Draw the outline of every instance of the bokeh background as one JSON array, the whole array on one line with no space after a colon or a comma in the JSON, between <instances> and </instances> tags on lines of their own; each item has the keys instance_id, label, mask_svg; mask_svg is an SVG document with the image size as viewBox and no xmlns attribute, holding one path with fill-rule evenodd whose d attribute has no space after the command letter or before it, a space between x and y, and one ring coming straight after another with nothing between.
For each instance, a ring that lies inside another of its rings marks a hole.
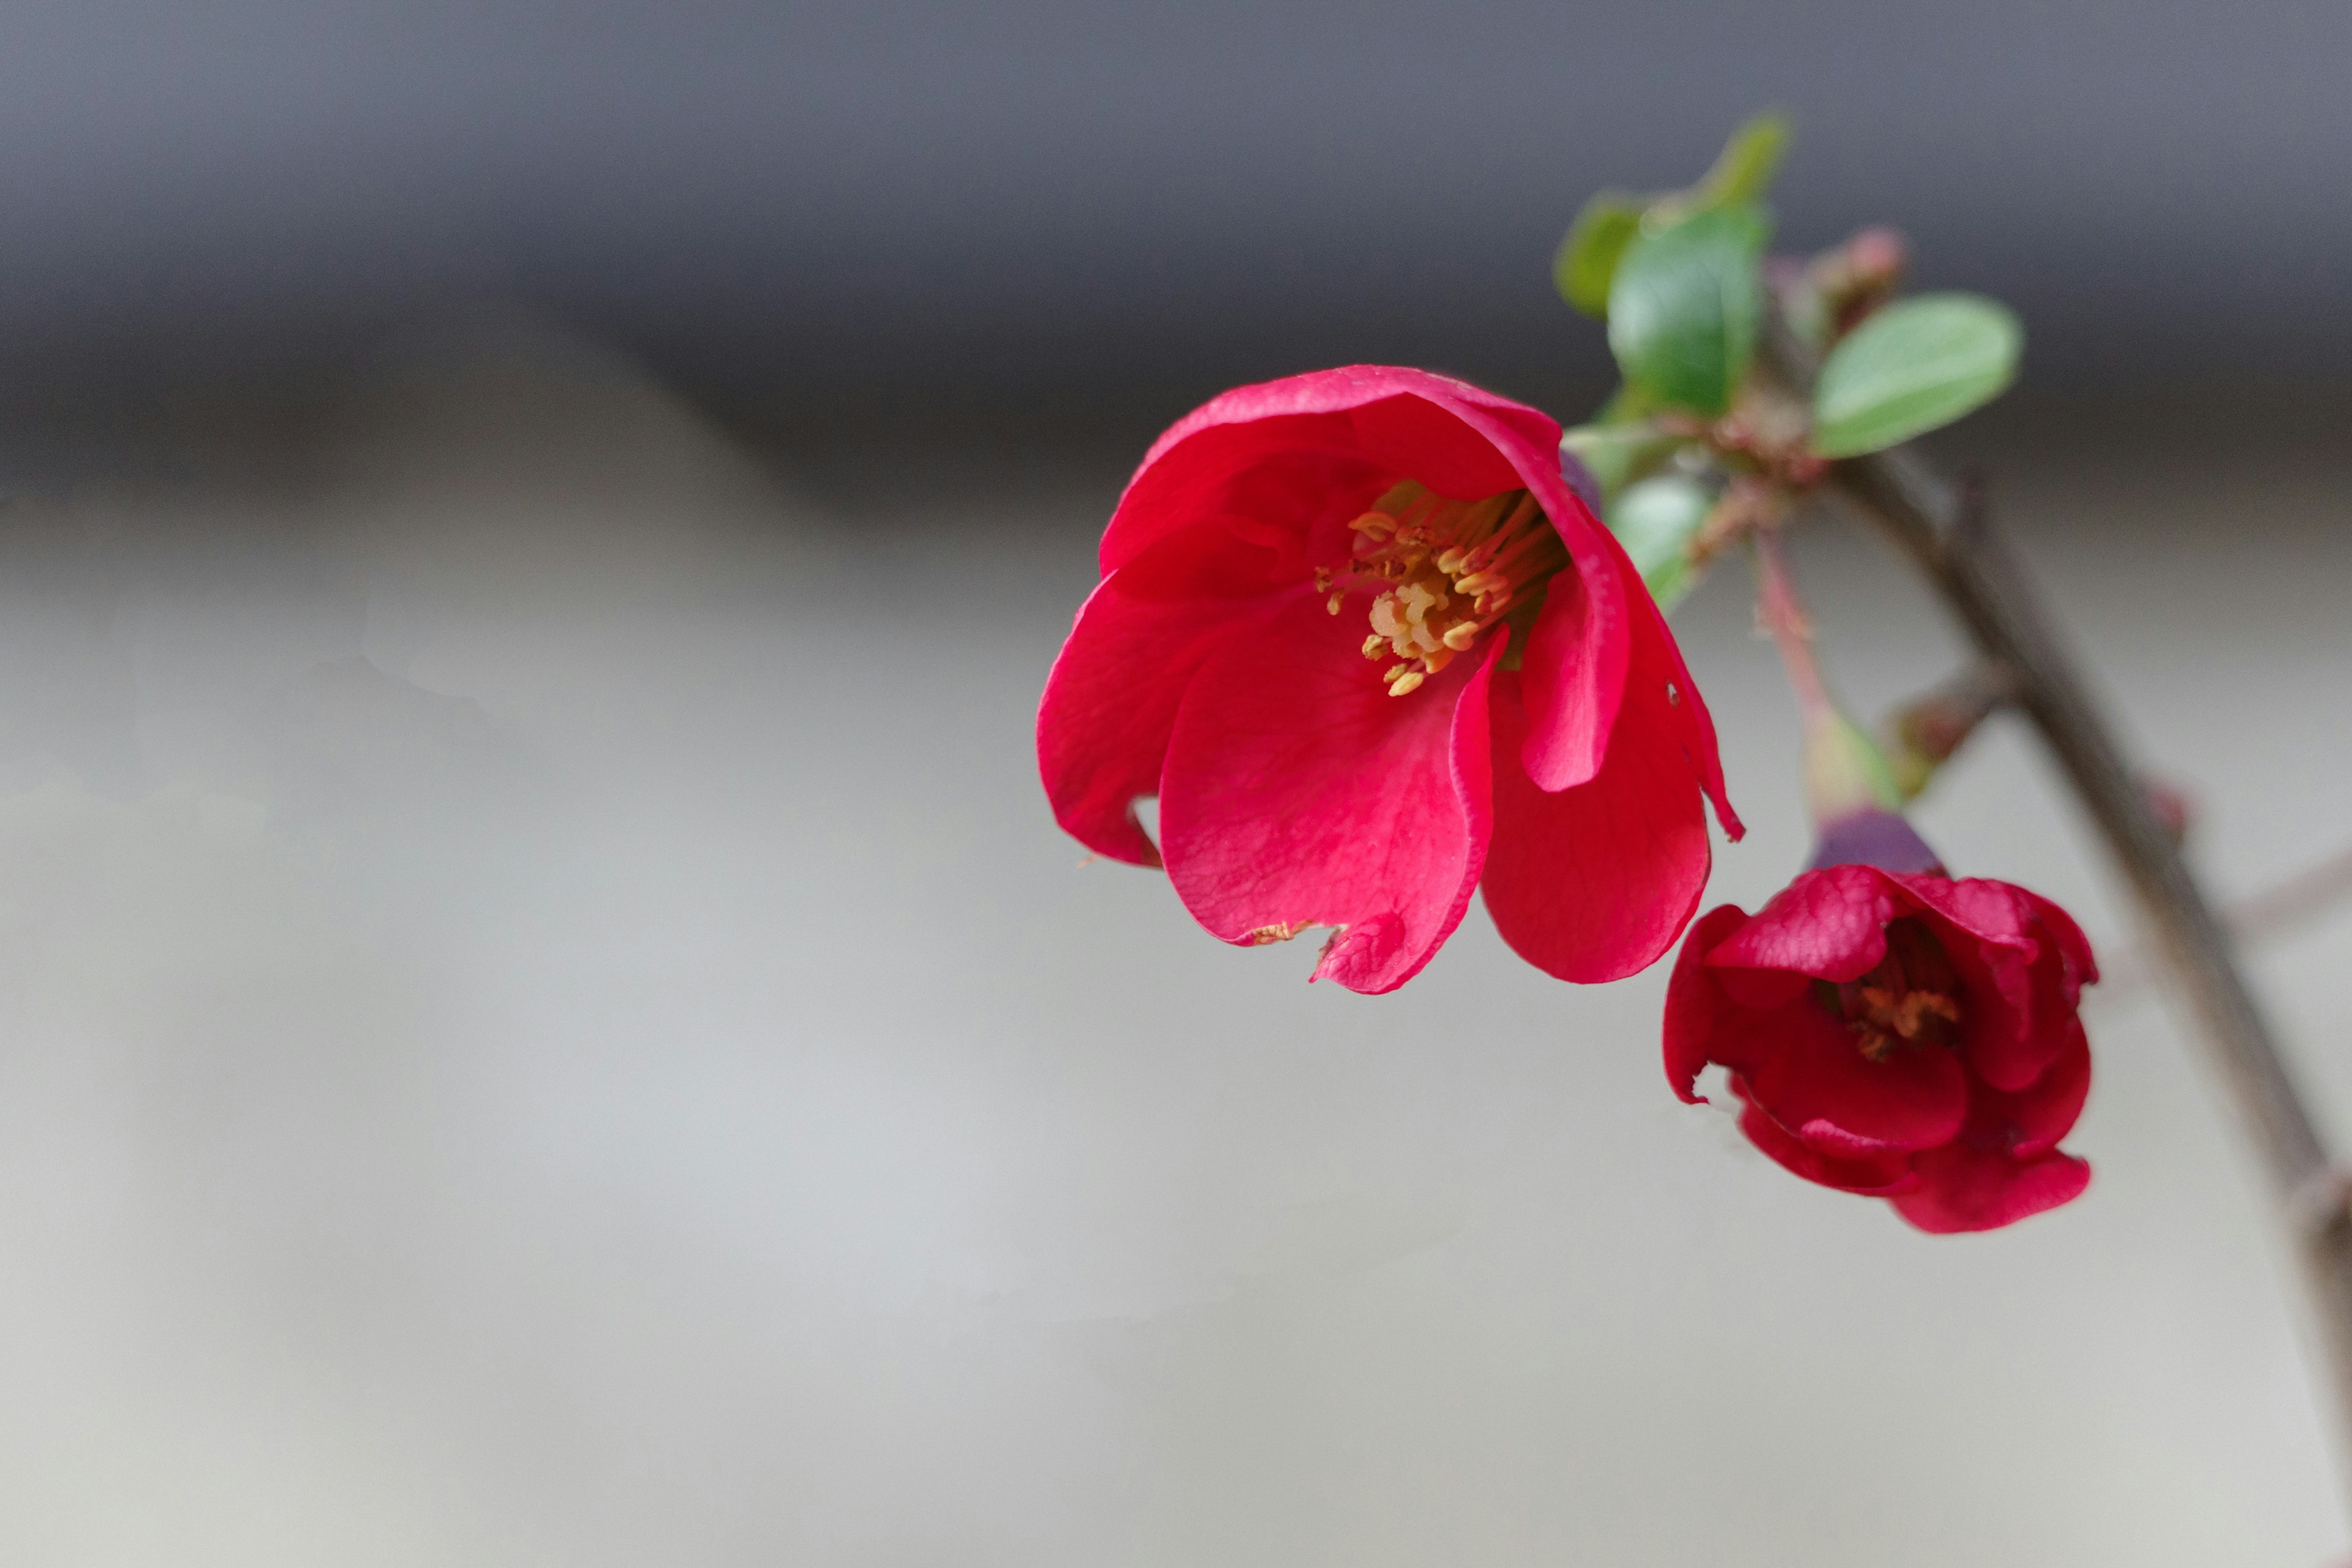
<instances>
[{"instance_id":1,"label":"bokeh background","mask_svg":"<svg viewBox=\"0 0 2352 1568\"><path fill-rule=\"evenodd\" d=\"M2252 1166L2159 994L2126 987L2093 1012L2100 1080L2075 1143L2100 1173L2081 1204L1999 1236L1937 1241L1767 1166L1719 1112L1676 1104L1656 1068L1658 977L1572 990L1512 961L1479 913L1410 987L1377 1001L1306 984L1307 950L1229 951L1195 930L1158 877L1078 859L1034 784L1030 714L1119 484L1152 433L1223 384L1358 359L1431 363L1577 416L1607 389L1601 333L1550 296L1549 247L1591 189L1682 184L1751 109L1787 108L1800 134L1777 204L1791 247L1890 220L1915 237L1923 280L2011 299L2031 327L2027 385L1940 444L1982 470L2136 742L2198 802L2195 857L2220 890L2242 896L2340 848L2352 735L2352 447L2346 443L2352 12L2336 0L2249 5L1260 5L150 4L15 0L0 21L0 1560L12 1564L2323 1564L2347 1542ZM2111 955L2131 949L2129 915L2030 738L2004 725L1975 745L1922 813L1948 859L2067 900ZM1714 896L1754 903L1803 856L1787 700L1730 573L1676 613L1753 833L1720 854ZM1824 519L1799 550L1837 678L1871 711L1949 669L1957 640L1868 541ZM2254 955L2322 1116L2352 1148L2352 920L2320 919Z\"/></svg>"}]
</instances>

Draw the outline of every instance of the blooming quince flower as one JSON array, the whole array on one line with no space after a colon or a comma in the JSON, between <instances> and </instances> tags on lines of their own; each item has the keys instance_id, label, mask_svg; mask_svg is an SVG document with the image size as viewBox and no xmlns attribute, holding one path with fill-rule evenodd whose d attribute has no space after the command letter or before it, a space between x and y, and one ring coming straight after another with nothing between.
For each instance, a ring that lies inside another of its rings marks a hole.
<instances>
[{"instance_id":1,"label":"blooming quince flower","mask_svg":"<svg viewBox=\"0 0 2352 1568\"><path fill-rule=\"evenodd\" d=\"M1496 926L1517 952L1558 977L1597 982L1639 971L1665 951L1695 910L1710 863L1703 795L1735 837L1709 717L1642 578L1564 474L1558 424L1538 412L1445 377L1411 369L1356 366L1234 389L1184 417L1150 447L1100 542L1101 581L1079 614L1046 685L1037 727L1043 780L1061 826L1102 856L1165 868L1186 907L1211 933L1239 945L1286 940L1312 926L1338 927L1314 973L1364 993L1391 990L1419 971L1458 923L1481 880ZM1138 800L1159 796L1160 839L1155 847L1135 816Z\"/></svg>"},{"instance_id":2,"label":"blooming quince flower","mask_svg":"<svg viewBox=\"0 0 2352 1568\"><path fill-rule=\"evenodd\" d=\"M2071 1201L2089 1182L2088 1164L2055 1148L2077 1120L2091 1081L2090 1050L2076 1012L2081 987L2097 977L2089 945L2074 921L2051 901L2001 880L1952 879L1897 814L1866 809L1829 823L1817 860L1752 917L1733 904L1714 909L1691 926L1670 982L1664 1017L1665 1071L1678 1096L1696 1103L1695 1079L1710 1061L1726 1067L1743 1109L1738 1126L1758 1148L1797 1175L1840 1190L1886 1198L1912 1225L1934 1233L1993 1229Z\"/></svg>"}]
</instances>

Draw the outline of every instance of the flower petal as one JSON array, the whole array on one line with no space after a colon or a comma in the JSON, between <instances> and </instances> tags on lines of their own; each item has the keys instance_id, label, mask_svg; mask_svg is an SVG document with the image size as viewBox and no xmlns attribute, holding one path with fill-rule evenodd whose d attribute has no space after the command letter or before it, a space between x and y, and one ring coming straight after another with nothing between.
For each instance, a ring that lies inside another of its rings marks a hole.
<instances>
[{"instance_id":1,"label":"flower petal","mask_svg":"<svg viewBox=\"0 0 2352 1568\"><path fill-rule=\"evenodd\" d=\"M1663 1033L1666 1077L1678 1097L1687 1103L1703 1103L1705 1098L1695 1093L1696 1079L1710 1060L1710 1047L1719 1027L1736 1026L1737 1006L1718 993L1713 972L1704 963L1706 952L1748 917L1738 906L1725 903L1707 912L1691 925L1669 981L1664 1003Z\"/></svg>"},{"instance_id":2,"label":"flower petal","mask_svg":"<svg viewBox=\"0 0 2352 1568\"><path fill-rule=\"evenodd\" d=\"M1917 1184L1908 1157L1897 1152L1840 1158L1808 1145L1785 1131L1757 1105L1747 1102L1738 1121L1740 1131L1761 1152L1795 1174L1822 1185L1864 1195L1888 1196L1907 1191ZM1747 1085L1736 1077L1732 1088L1745 1100Z\"/></svg>"},{"instance_id":3,"label":"flower petal","mask_svg":"<svg viewBox=\"0 0 2352 1568\"><path fill-rule=\"evenodd\" d=\"M1212 520L1163 538L1143 555L1104 580L1081 609L1048 678L1036 721L1040 768L1049 800L1063 828L1095 852L1130 863L1157 867L1160 857L1134 816L1137 798L1156 794L1179 701L1204 658L1272 609L1283 574L1279 553Z\"/></svg>"},{"instance_id":4,"label":"flower petal","mask_svg":"<svg viewBox=\"0 0 2352 1568\"><path fill-rule=\"evenodd\" d=\"M1920 1180L1916 1190L1892 1196L1895 1208L1913 1226L1936 1235L1997 1229L2066 1203L2082 1194L2090 1181L2088 1163L2054 1152L2021 1162L2009 1156L1957 1143L1913 1156L1912 1164Z\"/></svg>"},{"instance_id":5,"label":"flower petal","mask_svg":"<svg viewBox=\"0 0 2352 1568\"><path fill-rule=\"evenodd\" d=\"M1346 521L1399 479L1414 479L1444 494L1467 497L1515 488L1524 454L1542 447L1553 453L1545 470L1553 489L1565 490L1558 477L1558 425L1541 414L1451 378L1406 367L1354 365L1236 388L1211 400L1170 428L1150 449L1123 495L1102 540L1099 561L1106 574L1132 559L1165 533L1215 512L1236 512L1307 532L1321 529L1340 543ZM1509 452L1498 450L1497 436L1511 443Z\"/></svg>"},{"instance_id":6,"label":"flower petal","mask_svg":"<svg viewBox=\"0 0 2352 1568\"><path fill-rule=\"evenodd\" d=\"M1416 973L1459 922L1485 859L1491 823L1487 678L1502 638L1484 660L1460 659L1404 697L1391 697L1375 665L1362 657L1360 622L1328 615L1318 599L1298 598L1203 665L1180 704L1161 779L1162 844L1172 882L1192 915L1213 933L1236 944L1260 942L1311 925L1339 926L1316 973L1365 993L1391 990Z\"/></svg>"},{"instance_id":7,"label":"flower petal","mask_svg":"<svg viewBox=\"0 0 2352 1568\"><path fill-rule=\"evenodd\" d=\"M2013 1091L2026 1089L2048 1070L2065 1044L2064 1022L2074 1016L2072 1005L2054 1010L2063 959L2036 913L2032 896L2008 883L1987 879L1906 879L1906 887L1927 910L1941 944L1960 976L1964 989L1963 1050L1972 1069L1998 1089Z\"/></svg>"},{"instance_id":8,"label":"flower petal","mask_svg":"<svg viewBox=\"0 0 2352 1568\"><path fill-rule=\"evenodd\" d=\"M1664 617L1618 541L1571 495L1566 513L1551 513L1575 565L1554 579L1524 654L1529 726L1521 761L1529 776L1548 791L1573 786L1602 766L1611 736L1627 710L1646 710L1645 724L1671 734L1729 838L1739 839L1745 828L1727 801L1713 721Z\"/></svg>"},{"instance_id":9,"label":"flower petal","mask_svg":"<svg viewBox=\"0 0 2352 1568\"><path fill-rule=\"evenodd\" d=\"M1957 1054L1937 1047L1898 1047L1879 1062L1864 1055L1852 1030L1809 997L1772 1013L1745 1016L1735 1048L1718 1056L1741 1073L1752 1102L1808 1145L1843 1158L1924 1149L1948 1142L1959 1133L1970 1106L1967 1079Z\"/></svg>"},{"instance_id":10,"label":"flower petal","mask_svg":"<svg viewBox=\"0 0 2352 1568\"><path fill-rule=\"evenodd\" d=\"M1505 940L1523 958L1558 978L1588 984L1615 980L1644 969L1670 947L1690 919L1706 881L1711 857L1702 797L1675 736L1643 729L1634 710L1623 712L1609 742L1606 764L1590 782L1548 794L1518 765L1528 721L1522 681L1507 673L1496 679L1495 696L1495 837L1484 880L1485 901Z\"/></svg>"},{"instance_id":11,"label":"flower petal","mask_svg":"<svg viewBox=\"0 0 2352 1568\"><path fill-rule=\"evenodd\" d=\"M1982 1147L2008 1150L2015 1157L2031 1157L2053 1148L2074 1127L2087 1099L2092 1075L2092 1059L2081 1022L2070 1017L2055 1034L2059 1042L2055 1061L2041 1078L2025 1089L2008 1093L1980 1080L1973 1089L1965 1141Z\"/></svg>"},{"instance_id":12,"label":"flower petal","mask_svg":"<svg viewBox=\"0 0 2352 1568\"><path fill-rule=\"evenodd\" d=\"M1885 955L1885 924L1909 910L1895 879L1869 866L1843 865L1801 873L1745 926L1707 955L1710 964L1763 970L1784 970L1842 983L1860 978Z\"/></svg>"}]
</instances>

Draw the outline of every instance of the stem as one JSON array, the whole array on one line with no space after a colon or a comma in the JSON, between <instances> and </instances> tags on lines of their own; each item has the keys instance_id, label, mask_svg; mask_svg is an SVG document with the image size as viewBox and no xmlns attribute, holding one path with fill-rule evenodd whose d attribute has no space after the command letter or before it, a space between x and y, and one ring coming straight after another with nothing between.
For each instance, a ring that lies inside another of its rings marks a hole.
<instances>
[{"instance_id":1,"label":"stem","mask_svg":"<svg viewBox=\"0 0 2352 1568\"><path fill-rule=\"evenodd\" d=\"M1808 806L1817 831L1824 835L1860 815L1899 811L1899 792L1877 747L1845 714L1829 690L1816 658L1811 623L1790 575L1776 529L1766 527L1752 532L1759 591L1757 614L1777 644L1798 707L1803 738L1803 767Z\"/></svg>"},{"instance_id":2,"label":"stem","mask_svg":"<svg viewBox=\"0 0 2352 1568\"><path fill-rule=\"evenodd\" d=\"M1790 575L1779 539L1770 530L1758 530L1753 538L1759 581L1758 612L1778 647L1802 716L1809 723L1833 709L1813 650L1811 622Z\"/></svg>"},{"instance_id":3,"label":"stem","mask_svg":"<svg viewBox=\"0 0 2352 1568\"><path fill-rule=\"evenodd\" d=\"M2016 703L2040 730L2132 890L2244 1130L2257 1150L2281 1221L2294 1245L2333 1394L2339 1460L2346 1461L2347 1501L2352 1501L2352 1224L2345 1176L2332 1163L2267 1021L2237 963L2231 937L2151 808L2139 778L2009 549L1990 527L1978 497L1943 480L1906 446L1836 464L1832 485L1916 564L1970 634L1980 653L2013 673ZM1812 368L1803 346L1781 331L1767 345L1776 371L1795 386L1809 385Z\"/></svg>"}]
</instances>

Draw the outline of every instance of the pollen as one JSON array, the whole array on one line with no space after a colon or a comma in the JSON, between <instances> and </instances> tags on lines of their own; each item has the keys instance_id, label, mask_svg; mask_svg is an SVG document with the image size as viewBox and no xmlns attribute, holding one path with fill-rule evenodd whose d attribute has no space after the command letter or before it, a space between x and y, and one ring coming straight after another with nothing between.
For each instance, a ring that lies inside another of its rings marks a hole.
<instances>
[{"instance_id":1,"label":"pollen","mask_svg":"<svg viewBox=\"0 0 2352 1568\"><path fill-rule=\"evenodd\" d=\"M1957 1045L1962 1015L1958 973L1931 931L1915 916L1892 921L1886 929L1887 952L1879 963L1857 981L1833 986L1822 983L1830 994L1825 996L1855 1036L1857 1050L1871 1062L1885 1062L1906 1047Z\"/></svg>"},{"instance_id":2,"label":"pollen","mask_svg":"<svg viewBox=\"0 0 2352 1568\"><path fill-rule=\"evenodd\" d=\"M1567 564L1567 552L1552 525L1528 491L1515 490L1468 502L1440 498L1408 480L1393 488L1351 523L1350 560L1343 566L1317 568L1314 584L1334 615L1358 591L1372 595L1363 653L1368 659L1394 662L1381 673L1391 696L1406 696L1474 645L1490 626L1533 611L1549 577Z\"/></svg>"}]
</instances>

